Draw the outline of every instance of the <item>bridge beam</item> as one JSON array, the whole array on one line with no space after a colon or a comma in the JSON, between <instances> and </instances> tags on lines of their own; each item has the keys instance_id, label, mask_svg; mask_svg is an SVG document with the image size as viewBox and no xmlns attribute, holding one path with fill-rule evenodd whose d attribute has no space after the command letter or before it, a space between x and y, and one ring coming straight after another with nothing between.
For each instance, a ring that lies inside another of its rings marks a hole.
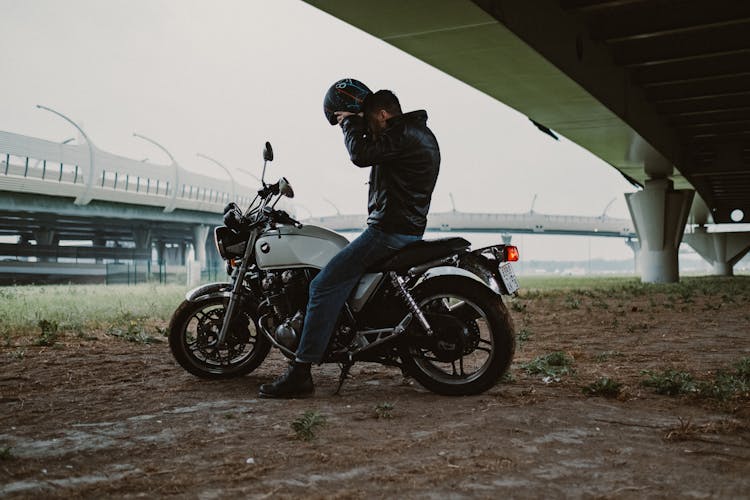
<instances>
[{"instance_id":1,"label":"bridge beam","mask_svg":"<svg viewBox=\"0 0 750 500\"><path fill-rule=\"evenodd\" d=\"M639 260L642 282L647 283L667 283L679 281L678 251L694 194L694 190L674 190L672 181L667 178L646 179L643 191L626 194L626 199L640 244Z\"/></svg>"},{"instance_id":2,"label":"bridge beam","mask_svg":"<svg viewBox=\"0 0 750 500\"><path fill-rule=\"evenodd\" d=\"M687 244L691 246L694 250L713 266L714 275L725 276L733 276L733 266L750 251L750 232L734 233L708 233L706 226L700 226L692 233L686 233L684 237Z\"/></svg>"}]
</instances>

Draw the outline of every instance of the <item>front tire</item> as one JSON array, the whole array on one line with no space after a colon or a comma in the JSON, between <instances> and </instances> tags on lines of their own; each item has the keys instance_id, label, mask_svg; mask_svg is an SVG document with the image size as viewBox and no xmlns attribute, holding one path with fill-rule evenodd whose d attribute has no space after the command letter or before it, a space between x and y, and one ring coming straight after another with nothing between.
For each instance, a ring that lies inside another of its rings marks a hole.
<instances>
[{"instance_id":1,"label":"front tire","mask_svg":"<svg viewBox=\"0 0 750 500\"><path fill-rule=\"evenodd\" d=\"M239 377L250 373L260 365L270 351L270 343L260 331L254 314L244 308L238 311L223 346L219 347L216 343L229 299L220 297L194 301L183 301L174 313L169 326L169 345L175 359L186 371L201 378L216 379Z\"/></svg>"},{"instance_id":2,"label":"front tire","mask_svg":"<svg viewBox=\"0 0 750 500\"><path fill-rule=\"evenodd\" d=\"M473 279L459 276L448 276L429 279L415 288L412 293L416 301L424 312L435 333L433 338L426 337L416 318L412 321L406 342L401 346L400 355L404 371L429 390L439 394L455 396L479 394L493 387L508 369L513 358L515 347L515 338L512 320L500 296Z\"/></svg>"}]
</instances>

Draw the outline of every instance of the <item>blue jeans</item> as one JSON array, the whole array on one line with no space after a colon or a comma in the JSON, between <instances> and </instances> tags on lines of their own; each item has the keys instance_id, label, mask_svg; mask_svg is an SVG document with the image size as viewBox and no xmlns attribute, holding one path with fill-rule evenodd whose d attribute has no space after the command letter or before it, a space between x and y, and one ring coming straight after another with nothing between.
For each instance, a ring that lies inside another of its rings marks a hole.
<instances>
[{"instance_id":1,"label":"blue jeans","mask_svg":"<svg viewBox=\"0 0 750 500\"><path fill-rule=\"evenodd\" d=\"M332 259L311 282L309 290L309 299L300 344L296 352L296 361L318 364L322 361L341 310L352 291L368 267L394 253L408 244L420 240L422 236L390 233L369 226L360 236L351 242Z\"/></svg>"}]
</instances>

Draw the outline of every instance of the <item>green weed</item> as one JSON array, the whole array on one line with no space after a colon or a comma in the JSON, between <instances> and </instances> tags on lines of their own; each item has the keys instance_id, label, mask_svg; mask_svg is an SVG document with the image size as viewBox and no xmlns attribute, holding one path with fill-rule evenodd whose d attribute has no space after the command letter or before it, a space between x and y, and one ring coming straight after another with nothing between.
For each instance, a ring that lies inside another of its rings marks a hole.
<instances>
[{"instance_id":1,"label":"green weed","mask_svg":"<svg viewBox=\"0 0 750 500\"><path fill-rule=\"evenodd\" d=\"M36 340L35 344L39 346L52 346L57 340L59 325L56 321L51 321L44 319L38 321L37 325L41 331L39 338Z\"/></svg>"},{"instance_id":2,"label":"green weed","mask_svg":"<svg viewBox=\"0 0 750 500\"><path fill-rule=\"evenodd\" d=\"M570 309L579 309L581 304L580 300L578 298L570 296L566 298L565 305Z\"/></svg>"},{"instance_id":3,"label":"green weed","mask_svg":"<svg viewBox=\"0 0 750 500\"><path fill-rule=\"evenodd\" d=\"M622 384L607 377L602 377L596 381L582 388L583 393L590 396L602 396L610 398L616 398L620 393L622 388Z\"/></svg>"},{"instance_id":4,"label":"green weed","mask_svg":"<svg viewBox=\"0 0 750 500\"><path fill-rule=\"evenodd\" d=\"M625 355L624 354L618 351L603 351L595 356L595 361L599 362L603 362L613 357L622 357Z\"/></svg>"},{"instance_id":5,"label":"green weed","mask_svg":"<svg viewBox=\"0 0 750 500\"><path fill-rule=\"evenodd\" d=\"M308 441L314 439L319 428L325 425L326 421L325 417L318 412L309 410L305 412L302 416L294 420L290 425L292 429L295 433L297 438L301 440Z\"/></svg>"},{"instance_id":6,"label":"green weed","mask_svg":"<svg viewBox=\"0 0 750 500\"><path fill-rule=\"evenodd\" d=\"M640 373L648 378L642 382L642 386L653 388L659 394L674 396L674 395L687 394L695 392L696 386L690 373L668 369L658 373L646 370Z\"/></svg>"},{"instance_id":7,"label":"green weed","mask_svg":"<svg viewBox=\"0 0 750 500\"><path fill-rule=\"evenodd\" d=\"M558 351L544 356L540 356L529 362L522 365L522 367L529 375L540 374L558 381L561 376L573 373L572 364L574 360L563 352Z\"/></svg>"},{"instance_id":8,"label":"green weed","mask_svg":"<svg viewBox=\"0 0 750 500\"><path fill-rule=\"evenodd\" d=\"M0 461L8 461L16 458L12 451L12 448L8 446L9 447L4 447L0 448Z\"/></svg>"},{"instance_id":9,"label":"green weed","mask_svg":"<svg viewBox=\"0 0 750 500\"><path fill-rule=\"evenodd\" d=\"M514 298L515 299L511 299L511 309L516 312L522 312L526 311L528 305L524 303Z\"/></svg>"},{"instance_id":10,"label":"green weed","mask_svg":"<svg viewBox=\"0 0 750 500\"><path fill-rule=\"evenodd\" d=\"M375 412L376 418L381 419L389 419L393 418L392 412L395 407L392 403L386 402L378 404L375 408Z\"/></svg>"},{"instance_id":11,"label":"green weed","mask_svg":"<svg viewBox=\"0 0 750 500\"><path fill-rule=\"evenodd\" d=\"M525 328L521 328L517 334L516 335L516 339L518 343L518 344L522 344L530 340L531 336L532 336L530 331L529 330Z\"/></svg>"},{"instance_id":12,"label":"green weed","mask_svg":"<svg viewBox=\"0 0 750 500\"><path fill-rule=\"evenodd\" d=\"M736 375L744 379L745 380L750 382L750 357L746 357L740 359L735 365Z\"/></svg>"},{"instance_id":13,"label":"green weed","mask_svg":"<svg viewBox=\"0 0 750 500\"><path fill-rule=\"evenodd\" d=\"M146 331L145 327L136 321L130 321L125 329L113 327L107 333L113 336L118 337L129 342L144 344L160 343L165 341L161 339L150 335Z\"/></svg>"}]
</instances>

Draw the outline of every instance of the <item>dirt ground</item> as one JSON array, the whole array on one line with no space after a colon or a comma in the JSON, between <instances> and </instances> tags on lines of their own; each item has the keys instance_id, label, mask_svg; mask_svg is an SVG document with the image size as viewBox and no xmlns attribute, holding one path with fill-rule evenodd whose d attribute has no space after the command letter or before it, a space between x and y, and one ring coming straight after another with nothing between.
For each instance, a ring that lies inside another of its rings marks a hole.
<instances>
[{"instance_id":1,"label":"dirt ground","mask_svg":"<svg viewBox=\"0 0 750 500\"><path fill-rule=\"evenodd\" d=\"M95 340L68 335L51 347L32 346L31 339L15 338L0 354L0 497L84 497L293 498L415 497L424 498L660 498L675 497L748 498L750 494L750 401L746 395L721 402L689 395L665 396L641 385L644 370L683 369L704 380L750 355L750 295L650 293L606 296L582 292L524 295L510 306L520 341L510 380L479 396L452 398L431 394L392 368L358 364L340 396L334 396L338 368L329 365L315 370L316 397L291 401L257 400L257 388L283 370L284 360L274 354L253 375L220 383L199 380L182 371L172 359L166 343L138 344L92 332ZM555 381L525 372L521 365L556 350L572 356L574 372ZM311 441L299 440L289 425L307 411L317 411L326 421ZM585 395L581 388L606 375L624 385L618 398Z\"/></svg>"}]
</instances>

